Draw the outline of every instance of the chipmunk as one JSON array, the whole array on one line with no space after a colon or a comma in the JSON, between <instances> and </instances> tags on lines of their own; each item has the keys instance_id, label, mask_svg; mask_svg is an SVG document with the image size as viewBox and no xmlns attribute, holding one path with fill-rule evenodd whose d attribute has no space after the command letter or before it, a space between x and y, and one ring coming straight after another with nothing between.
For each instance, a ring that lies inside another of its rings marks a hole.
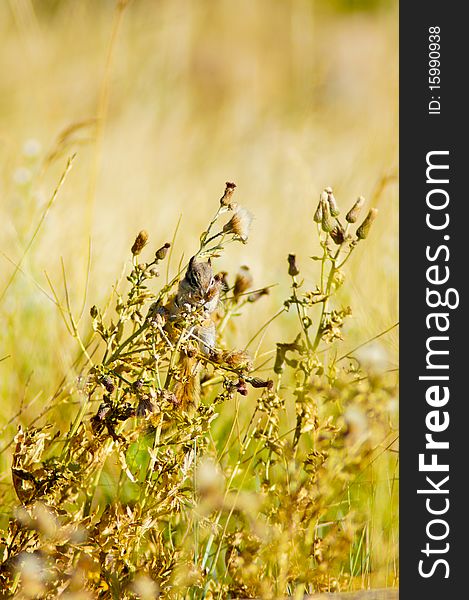
<instances>
[{"instance_id":1,"label":"chipmunk","mask_svg":"<svg viewBox=\"0 0 469 600\"><path fill-rule=\"evenodd\" d=\"M215 345L216 335L216 329L212 316L218 304L222 284L220 276L214 275L210 260L206 262L197 262L196 257L192 257L184 277L179 284L178 290L169 305L169 319L175 319L185 312L195 309L199 316L199 324L193 327L191 335L202 352L208 356ZM200 363L194 353L182 351L180 358L180 367L179 378L175 386L174 391L182 409L186 410L191 407L197 406L200 398L200 379L199 375Z\"/></svg>"}]
</instances>

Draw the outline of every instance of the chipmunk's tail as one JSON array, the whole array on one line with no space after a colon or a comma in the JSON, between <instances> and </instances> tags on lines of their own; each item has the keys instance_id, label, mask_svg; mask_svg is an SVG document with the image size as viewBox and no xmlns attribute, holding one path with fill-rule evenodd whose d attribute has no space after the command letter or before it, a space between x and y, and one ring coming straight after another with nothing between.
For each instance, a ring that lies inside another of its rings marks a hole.
<instances>
[{"instance_id":1,"label":"chipmunk's tail","mask_svg":"<svg viewBox=\"0 0 469 600\"><path fill-rule=\"evenodd\" d=\"M177 399L180 409L186 411L195 408L199 405L200 397L200 366L197 357L181 352L178 373L178 379L174 388L174 393Z\"/></svg>"}]
</instances>

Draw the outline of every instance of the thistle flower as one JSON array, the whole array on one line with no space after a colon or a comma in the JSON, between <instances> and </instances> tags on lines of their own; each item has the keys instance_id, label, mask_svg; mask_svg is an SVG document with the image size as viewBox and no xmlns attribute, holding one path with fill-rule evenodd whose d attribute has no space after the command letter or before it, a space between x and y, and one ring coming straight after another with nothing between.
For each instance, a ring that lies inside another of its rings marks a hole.
<instances>
[{"instance_id":1,"label":"thistle flower","mask_svg":"<svg viewBox=\"0 0 469 600\"><path fill-rule=\"evenodd\" d=\"M365 239L368 235L372 224L376 218L379 210L375 208L371 208L368 213L368 214L363 222L357 230L356 233L358 239Z\"/></svg>"},{"instance_id":2,"label":"thistle flower","mask_svg":"<svg viewBox=\"0 0 469 600\"><path fill-rule=\"evenodd\" d=\"M147 243L148 241L148 234L145 230L141 230L138 234L131 249L132 254L135 256L139 255Z\"/></svg>"},{"instance_id":3,"label":"thistle flower","mask_svg":"<svg viewBox=\"0 0 469 600\"><path fill-rule=\"evenodd\" d=\"M236 184L231 182L226 182L226 187L223 195L221 199L220 200L220 205L229 209L233 209L233 205L231 201L231 198L235 190L236 186Z\"/></svg>"},{"instance_id":4,"label":"thistle flower","mask_svg":"<svg viewBox=\"0 0 469 600\"><path fill-rule=\"evenodd\" d=\"M253 217L249 211L243 207L238 207L230 220L225 225L223 228L223 233L233 234L234 238L243 242L246 243L248 238Z\"/></svg>"},{"instance_id":5,"label":"thistle flower","mask_svg":"<svg viewBox=\"0 0 469 600\"><path fill-rule=\"evenodd\" d=\"M253 279L248 266L241 266L239 272L237 273L233 290L234 299L237 302L242 294L252 287Z\"/></svg>"},{"instance_id":6,"label":"thistle flower","mask_svg":"<svg viewBox=\"0 0 469 600\"><path fill-rule=\"evenodd\" d=\"M346 221L349 223L354 223L358 220L359 214L365 202L365 200L363 196L359 196L358 198L346 216Z\"/></svg>"},{"instance_id":7,"label":"thistle flower","mask_svg":"<svg viewBox=\"0 0 469 600\"><path fill-rule=\"evenodd\" d=\"M337 205L336 199L335 198L333 194L333 191L331 187L326 187L324 191L327 195L327 202L329 206L330 212L332 217L335 217L339 215L340 211Z\"/></svg>"}]
</instances>

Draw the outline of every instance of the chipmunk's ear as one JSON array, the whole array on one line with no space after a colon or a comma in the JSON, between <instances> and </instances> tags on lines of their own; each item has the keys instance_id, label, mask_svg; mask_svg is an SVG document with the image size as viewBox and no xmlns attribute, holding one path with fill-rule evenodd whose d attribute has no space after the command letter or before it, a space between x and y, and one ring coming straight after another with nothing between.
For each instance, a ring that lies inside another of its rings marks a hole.
<instances>
[{"instance_id":1,"label":"chipmunk's ear","mask_svg":"<svg viewBox=\"0 0 469 600\"><path fill-rule=\"evenodd\" d=\"M194 268L193 267L196 263L196 257L194 256L190 259L188 267L190 268Z\"/></svg>"}]
</instances>

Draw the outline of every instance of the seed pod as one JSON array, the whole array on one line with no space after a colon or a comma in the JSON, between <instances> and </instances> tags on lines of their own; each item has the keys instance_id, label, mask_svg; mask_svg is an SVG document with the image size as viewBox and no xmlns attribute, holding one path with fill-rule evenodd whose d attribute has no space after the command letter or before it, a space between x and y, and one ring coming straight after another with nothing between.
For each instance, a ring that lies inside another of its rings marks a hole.
<instances>
[{"instance_id":1,"label":"seed pod","mask_svg":"<svg viewBox=\"0 0 469 600\"><path fill-rule=\"evenodd\" d=\"M335 217L339 215L340 211L339 209L331 187L326 187L324 191L326 192L327 196L327 201L329 206L330 212L332 217Z\"/></svg>"},{"instance_id":2,"label":"seed pod","mask_svg":"<svg viewBox=\"0 0 469 600\"><path fill-rule=\"evenodd\" d=\"M90 315L93 319L97 318L98 314L99 314L98 309L94 304L90 309Z\"/></svg>"},{"instance_id":3,"label":"seed pod","mask_svg":"<svg viewBox=\"0 0 469 600\"><path fill-rule=\"evenodd\" d=\"M376 218L379 210L375 208L371 208L368 214L363 222L357 230L356 234L358 239L365 239L368 235L372 224Z\"/></svg>"},{"instance_id":4,"label":"seed pod","mask_svg":"<svg viewBox=\"0 0 469 600\"><path fill-rule=\"evenodd\" d=\"M155 254L155 258L158 260L163 260L166 256L169 249L171 245L168 241L161 248L157 250Z\"/></svg>"},{"instance_id":5,"label":"seed pod","mask_svg":"<svg viewBox=\"0 0 469 600\"><path fill-rule=\"evenodd\" d=\"M347 214L346 217L346 221L349 223L354 223L358 220L359 214L365 202L365 200L363 196L359 196L357 200L350 210Z\"/></svg>"},{"instance_id":6,"label":"seed pod","mask_svg":"<svg viewBox=\"0 0 469 600\"><path fill-rule=\"evenodd\" d=\"M323 201L322 204L322 209L323 213L322 218L322 227L323 231L330 233L333 229L334 228L334 224L331 218L331 215L330 211L329 204L327 201Z\"/></svg>"},{"instance_id":7,"label":"seed pod","mask_svg":"<svg viewBox=\"0 0 469 600\"><path fill-rule=\"evenodd\" d=\"M294 277L298 275L300 271L297 267L296 262L296 255L292 254L289 254L288 257L289 268L288 273L290 276Z\"/></svg>"},{"instance_id":8,"label":"seed pod","mask_svg":"<svg viewBox=\"0 0 469 600\"><path fill-rule=\"evenodd\" d=\"M138 234L131 249L131 251L134 256L139 255L147 243L148 241L148 234L145 230L141 230Z\"/></svg>"}]
</instances>

